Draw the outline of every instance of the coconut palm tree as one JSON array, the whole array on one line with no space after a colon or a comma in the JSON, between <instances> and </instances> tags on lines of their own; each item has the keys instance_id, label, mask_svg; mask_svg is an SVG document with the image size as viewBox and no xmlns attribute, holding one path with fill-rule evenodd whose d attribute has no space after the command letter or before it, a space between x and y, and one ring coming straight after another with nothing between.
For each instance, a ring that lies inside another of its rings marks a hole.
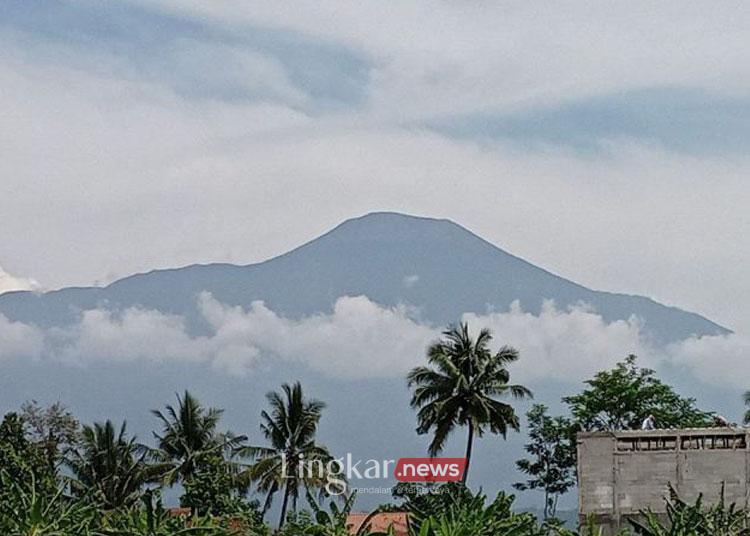
<instances>
[{"instance_id":1,"label":"coconut palm tree","mask_svg":"<svg viewBox=\"0 0 750 536\"><path fill-rule=\"evenodd\" d=\"M215 460L217 456L229 455L246 440L246 436L235 436L229 432L218 432L218 426L223 410L215 408L204 408L192 394L186 391L182 397L177 395L178 403L176 407L167 404L165 413L157 410L151 411L162 423L162 434L154 434L159 448L151 452L155 459L170 465L169 469L164 472L163 479L166 484L171 485L178 481L186 481L194 477L202 465L209 460Z\"/></svg>"},{"instance_id":2,"label":"coconut palm tree","mask_svg":"<svg viewBox=\"0 0 750 536\"><path fill-rule=\"evenodd\" d=\"M280 392L270 392L266 395L270 408L270 413L264 410L261 414L261 431L271 447L249 447L242 450L241 454L254 456L255 461L246 472L247 476L257 484L258 490L266 495L263 510L264 515L270 506L273 496L279 491L283 492L283 498L279 526L283 526L291 498L292 510L296 510L300 487L322 489L333 481L329 477L333 476L341 481L334 466L335 462L325 447L315 443L315 436L325 403L312 399L305 400L300 382L291 385L283 384ZM303 459L307 468L315 468L311 471L299 471L300 463Z\"/></svg>"},{"instance_id":3,"label":"coconut palm tree","mask_svg":"<svg viewBox=\"0 0 750 536\"><path fill-rule=\"evenodd\" d=\"M80 445L77 449L69 451L66 463L73 473L74 478L71 482L71 488L76 494L83 495L91 492L93 500L100 501L103 508L112 509L133 504L138 499L142 487L154 477L154 472L145 461L146 450L136 442L136 437L128 438L124 421L118 432L112 422L108 420L104 424L95 423L91 426L84 426L81 433Z\"/></svg>"},{"instance_id":4,"label":"coconut palm tree","mask_svg":"<svg viewBox=\"0 0 750 536\"><path fill-rule=\"evenodd\" d=\"M416 367L407 376L409 386L414 388L411 406L418 411L418 434L425 434L434 429L434 435L429 447L429 456L435 456L441 452L449 436L456 426L468 426L468 437L466 451L466 466L463 477L463 483L467 479L474 437L482 435L488 427L492 433L506 437L508 429L519 430L519 420L512 406L495 398L500 396L509 395L517 399L533 396L525 386L509 384L510 376L507 366L517 360L519 355L516 349L505 346L493 354L489 348L492 336L489 330L483 328L475 339L471 337L467 322L443 331L444 338L430 346L427 352L429 366Z\"/></svg>"}]
</instances>

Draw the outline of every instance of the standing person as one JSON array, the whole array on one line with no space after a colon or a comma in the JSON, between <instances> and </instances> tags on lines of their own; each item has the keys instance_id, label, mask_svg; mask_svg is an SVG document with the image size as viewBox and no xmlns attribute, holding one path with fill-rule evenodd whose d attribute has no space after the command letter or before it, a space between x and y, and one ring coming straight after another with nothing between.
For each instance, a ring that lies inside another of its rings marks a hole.
<instances>
[{"instance_id":1,"label":"standing person","mask_svg":"<svg viewBox=\"0 0 750 536\"><path fill-rule=\"evenodd\" d=\"M642 430L651 430L655 429L655 419L653 415L649 414L644 420L641 427Z\"/></svg>"}]
</instances>

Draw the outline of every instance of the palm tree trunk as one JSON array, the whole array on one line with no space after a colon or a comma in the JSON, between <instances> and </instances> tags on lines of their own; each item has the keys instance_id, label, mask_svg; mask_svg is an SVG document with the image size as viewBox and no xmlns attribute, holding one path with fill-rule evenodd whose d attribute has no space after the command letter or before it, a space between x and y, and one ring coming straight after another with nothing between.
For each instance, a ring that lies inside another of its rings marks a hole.
<instances>
[{"instance_id":1,"label":"palm tree trunk","mask_svg":"<svg viewBox=\"0 0 750 536\"><path fill-rule=\"evenodd\" d=\"M557 504L559 496L559 494L555 494L554 496L553 503L550 514L550 516L554 518L556 515Z\"/></svg>"},{"instance_id":2,"label":"palm tree trunk","mask_svg":"<svg viewBox=\"0 0 750 536\"><path fill-rule=\"evenodd\" d=\"M261 515L261 521L263 521L267 512L269 510L272 499L273 494L277 491L272 485L267 494L262 508Z\"/></svg>"},{"instance_id":3,"label":"palm tree trunk","mask_svg":"<svg viewBox=\"0 0 750 536\"><path fill-rule=\"evenodd\" d=\"M468 425L469 429L467 445L466 452L466 463L462 479L462 483L466 484L468 476L474 436L474 424L470 419Z\"/></svg>"},{"instance_id":4,"label":"palm tree trunk","mask_svg":"<svg viewBox=\"0 0 750 536\"><path fill-rule=\"evenodd\" d=\"M284 489L284 497L282 505L280 519L279 524L279 528L283 527L286 518L286 514L288 505L289 494L290 492L288 483L286 483Z\"/></svg>"}]
</instances>

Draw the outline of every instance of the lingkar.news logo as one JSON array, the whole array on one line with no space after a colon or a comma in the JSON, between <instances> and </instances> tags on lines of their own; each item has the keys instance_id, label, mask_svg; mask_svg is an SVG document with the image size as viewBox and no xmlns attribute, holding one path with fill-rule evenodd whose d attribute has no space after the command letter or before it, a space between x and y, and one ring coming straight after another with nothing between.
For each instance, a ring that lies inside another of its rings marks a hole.
<instances>
[{"instance_id":1,"label":"lingkar.news logo","mask_svg":"<svg viewBox=\"0 0 750 536\"><path fill-rule=\"evenodd\" d=\"M401 458L396 461L392 459L380 460L355 460L350 452L344 457L327 461L300 458L296 466L296 475L301 478L316 476L326 481L326 491L334 496L346 491L348 481L353 479L360 480L385 479L392 475L398 482L413 483L434 483L458 481L462 480L466 467L466 458ZM290 478L290 468L285 457L282 454L282 478Z\"/></svg>"}]
</instances>

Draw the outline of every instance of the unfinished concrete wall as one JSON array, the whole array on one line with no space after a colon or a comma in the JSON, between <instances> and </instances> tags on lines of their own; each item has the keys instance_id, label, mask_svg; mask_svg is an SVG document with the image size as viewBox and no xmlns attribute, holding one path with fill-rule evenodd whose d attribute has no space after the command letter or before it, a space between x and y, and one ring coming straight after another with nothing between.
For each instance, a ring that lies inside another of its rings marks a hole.
<instances>
[{"instance_id":1,"label":"unfinished concrete wall","mask_svg":"<svg viewBox=\"0 0 750 536\"><path fill-rule=\"evenodd\" d=\"M716 429L666 430L581 433L578 438L579 516L582 522L592 516L612 534L620 527L627 525L627 517L636 517L641 510L650 510L656 513L665 513L665 502L670 484L684 500L693 501L702 493L707 504L717 502L724 485L726 502L744 507L748 506L748 468L750 461L747 431L743 429Z\"/></svg>"},{"instance_id":2,"label":"unfinished concrete wall","mask_svg":"<svg viewBox=\"0 0 750 536\"><path fill-rule=\"evenodd\" d=\"M602 516L609 516L613 514L615 505L614 496L615 491L614 468L615 438L607 435L590 436L584 441L578 440L578 475L585 475L585 479L579 477L579 512L587 515Z\"/></svg>"}]
</instances>

